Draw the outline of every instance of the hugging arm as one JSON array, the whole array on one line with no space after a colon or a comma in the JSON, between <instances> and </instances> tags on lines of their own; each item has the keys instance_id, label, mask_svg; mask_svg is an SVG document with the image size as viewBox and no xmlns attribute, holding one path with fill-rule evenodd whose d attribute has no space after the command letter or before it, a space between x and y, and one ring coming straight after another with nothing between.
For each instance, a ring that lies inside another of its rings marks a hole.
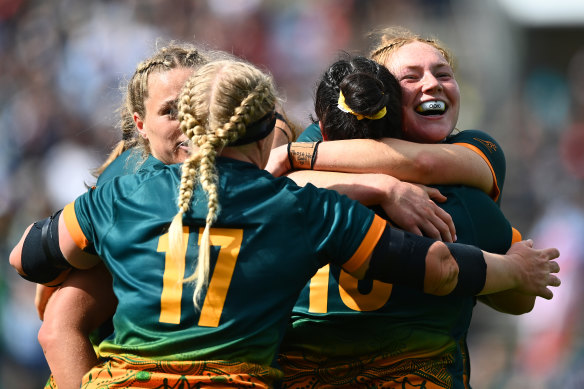
<instances>
[{"instance_id":1,"label":"hugging arm","mask_svg":"<svg viewBox=\"0 0 584 389\"><path fill-rule=\"evenodd\" d=\"M437 295L447 295L453 293L459 295L478 295L494 293L512 289L525 294L551 299L553 294L549 286L560 286L560 281L553 273L559 272L559 265L553 260L560 256L556 248L534 249L531 240L515 243L505 255L485 252L473 246L435 241L386 226L371 255L356 269L345 269L358 279L366 277L377 279L384 282L406 285L420 289L427 293Z\"/></svg>"},{"instance_id":2,"label":"hugging arm","mask_svg":"<svg viewBox=\"0 0 584 389\"><path fill-rule=\"evenodd\" d=\"M52 217L33 224L27 228L22 237L10 254L10 262L20 275L33 282L47 284L38 286L38 291L35 303L43 322L38 337L55 380L59 388L75 388L80 386L83 375L98 361L89 338L89 333L113 314L117 301L113 293L110 274L97 256L85 252L78 247L68 230L62 217L58 213ZM46 285L54 285L60 283L60 287L48 289Z\"/></svg>"},{"instance_id":3,"label":"hugging arm","mask_svg":"<svg viewBox=\"0 0 584 389\"><path fill-rule=\"evenodd\" d=\"M310 183L318 187L334 190L367 206L380 205L391 221L405 230L419 235L423 234L434 239L453 242L456 232L451 216L437 205L434 201L441 202L447 199L436 189L404 182L385 174L363 174L317 171L302 170L293 172L287 175L300 186Z\"/></svg>"},{"instance_id":4,"label":"hugging arm","mask_svg":"<svg viewBox=\"0 0 584 389\"><path fill-rule=\"evenodd\" d=\"M353 173L381 173L391 175L403 181L414 182L426 185L437 184L459 184L475 187L489 194L493 191L494 183L492 171L486 162L475 152L463 146L451 144L423 144L390 138L384 138L380 140L364 139L339 140L323 142L319 144L313 168L315 170L337 171ZM282 175L293 168L290 163L286 146L281 146L273 150L266 169L276 176Z\"/></svg>"},{"instance_id":5,"label":"hugging arm","mask_svg":"<svg viewBox=\"0 0 584 389\"><path fill-rule=\"evenodd\" d=\"M58 388L63 389L80 387L84 375L98 362L96 353L90 340L90 334L113 315L118 301L113 293L111 276L102 262L96 266L88 270L80 270L74 269L63 283L53 294L47 303L44 312L44 319L38 334L38 340L43 349L46 359Z\"/></svg>"}]
</instances>

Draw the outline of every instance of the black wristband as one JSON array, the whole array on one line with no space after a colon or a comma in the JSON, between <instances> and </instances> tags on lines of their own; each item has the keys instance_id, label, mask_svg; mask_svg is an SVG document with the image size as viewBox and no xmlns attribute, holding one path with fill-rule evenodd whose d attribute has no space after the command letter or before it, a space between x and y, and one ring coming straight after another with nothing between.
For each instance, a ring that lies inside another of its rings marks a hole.
<instances>
[{"instance_id":1,"label":"black wristband","mask_svg":"<svg viewBox=\"0 0 584 389\"><path fill-rule=\"evenodd\" d=\"M290 165L290 170L295 170L294 168L293 159L291 153L291 148L292 142L289 142L287 145L287 154Z\"/></svg>"},{"instance_id":2,"label":"black wristband","mask_svg":"<svg viewBox=\"0 0 584 389\"><path fill-rule=\"evenodd\" d=\"M318 140L314 146L313 152L310 165L310 170L313 170L314 168L315 163L317 155L319 145L322 141Z\"/></svg>"},{"instance_id":3,"label":"black wristband","mask_svg":"<svg viewBox=\"0 0 584 389\"><path fill-rule=\"evenodd\" d=\"M454 243L446 243L452 255L455 259L459 268L458 280L456 288L449 294L459 296L474 296L479 294L484 287L486 281L487 267L483 253L480 249L474 246Z\"/></svg>"}]
</instances>

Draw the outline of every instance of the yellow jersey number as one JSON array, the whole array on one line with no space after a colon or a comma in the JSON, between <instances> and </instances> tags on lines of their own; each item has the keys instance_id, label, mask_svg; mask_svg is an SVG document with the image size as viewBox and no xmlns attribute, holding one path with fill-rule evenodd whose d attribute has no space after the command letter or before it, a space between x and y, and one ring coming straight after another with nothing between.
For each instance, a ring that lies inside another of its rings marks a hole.
<instances>
[{"instance_id":1,"label":"yellow jersey number","mask_svg":"<svg viewBox=\"0 0 584 389\"><path fill-rule=\"evenodd\" d=\"M361 293L358 289L358 280L343 270L341 270L339 281L339 294L344 304L349 308L355 311L373 311L382 308L390 297L392 290L392 284L385 283L375 280L369 293L365 294ZM330 269L328 264L320 269L312 278L310 282L309 303L309 312L318 313L327 313L328 289L329 285Z\"/></svg>"},{"instance_id":2,"label":"yellow jersey number","mask_svg":"<svg viewBox=\"0 0 584 389\"><path fill-rule=\"evenodd\" d=\"M206 295L201 310L198 326L217 327L219 322L243 238L243 229L233 229L211 228L210 233L211 245L220 247L219 253L215 267L210 279ZM183 226L183 239L184 245L182 249L180 258L172 258L168 250L169 246L168 233L160 237L157 252L165 252L165 268L163 276L163 287L161 297L161 311L159 321L165 323L180 324L183 281L176 280L183 280L184 275L189 234L189 227ZM199 234L199 243L204 229L200 227ZM180 263L177 268L176 263Z\"/></svg>"}]
</instances>

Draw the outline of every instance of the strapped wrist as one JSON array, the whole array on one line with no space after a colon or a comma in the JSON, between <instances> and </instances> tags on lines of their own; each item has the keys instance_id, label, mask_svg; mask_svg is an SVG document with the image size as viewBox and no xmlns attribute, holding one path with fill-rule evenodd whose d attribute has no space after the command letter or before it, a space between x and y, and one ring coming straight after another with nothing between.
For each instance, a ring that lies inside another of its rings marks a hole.
<instances>
[{"instance_id":1,"label":"strapped wrist","mask_svg":"<svg viewBox=\"0 0 584 389\"><path fill-rule=\"evenodd\" d=\"M316 160L317 155L318 147L321 141L315 142L294 142L288 143L288 157L291 169L294 170L301 169L310 170L314 169L314 165Z\"/></svg>"}]
</instances>

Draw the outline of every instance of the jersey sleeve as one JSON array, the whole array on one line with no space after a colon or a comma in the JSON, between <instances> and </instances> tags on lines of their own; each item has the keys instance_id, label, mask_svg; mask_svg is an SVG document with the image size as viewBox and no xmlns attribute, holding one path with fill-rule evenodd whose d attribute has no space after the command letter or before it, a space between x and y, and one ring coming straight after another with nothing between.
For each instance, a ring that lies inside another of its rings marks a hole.
<instances>
[{"instance_id":1,"label":"jersey sleeve","mask_svg":"<svg viewBox=\"0 0 584 389\"><path fill-rule=\"evenodd\" d=\"M516 228L512 227L512 242L513 244L518 242L522 240L522 234Z\"/></svg>"},{"instance_id":2,"label":"jersey sleeve","mask_svg":"<svg viewBox=\"0 0 584 389\"><path fill-rule=\"evenodd\" d=\"M465 130L448 138L447 142L469 148L478 154L488 165L492 172L494 181L493 190L490 195L498 204L500 201L500 195L502 191L505 179L506 167L505 157L501 146L489 135L484 132L477 130Z\"/></svg>"},{"instance_id":3,"label":"jersey sleeve","mask_svg":"<svg viewBox=\"0 0 584 389\"><path fill-rule=\"evenodd\" d=\"M309 205L302 213L307 216L304 221L307 226L308 239L315 249L321 261L321 265L332 263L343 267L346 271L351 272L359 268L368 258L374 249L386 226L386 221L367 208L343 195L333 191L315 188L310 184L304 188L310 188L314 192L312 201L305 202Z\"/></svg>"},{"instance_id":4,"label":"jersey sleeve","mask_svg":"<svg viewBox=\"0 0 584 389\"><path fill-rule=\"evenodd\" d=\"M93 252L93 248L97 249L96 231L106 231L111 227L114 222L115 212L115 197L112 192L115 190L114 180L97 188L92 188L72 202L66 206L63 212L64 219L68 230L78 247L86 251Z\"/></svg>"},{"instance_id":5,"label":"jersey sleeve","mask_svg":"<svg viewBox=\"0 0 584 389\"><path fill-rule=\"evenodd\" d=\"M81 228L76 212L75 207L75 201L65 206L62 215L64 219L66 227L69 232L75 243L80 249L85 250L91 246L91 242L90 242Z\"/></svg>"},{"instance_id":6,"label":"jersey sleeve","mask_svg":"<svg viewBox=\"0 0 584 389\"><path fill-rule=\"evenodd\" d=\"M310 142L321 141L323 140L321 131L319 126L318 123L313 123L310 125L301 133L296 141L299 142Z\"/></svg>"}]
</instances>

